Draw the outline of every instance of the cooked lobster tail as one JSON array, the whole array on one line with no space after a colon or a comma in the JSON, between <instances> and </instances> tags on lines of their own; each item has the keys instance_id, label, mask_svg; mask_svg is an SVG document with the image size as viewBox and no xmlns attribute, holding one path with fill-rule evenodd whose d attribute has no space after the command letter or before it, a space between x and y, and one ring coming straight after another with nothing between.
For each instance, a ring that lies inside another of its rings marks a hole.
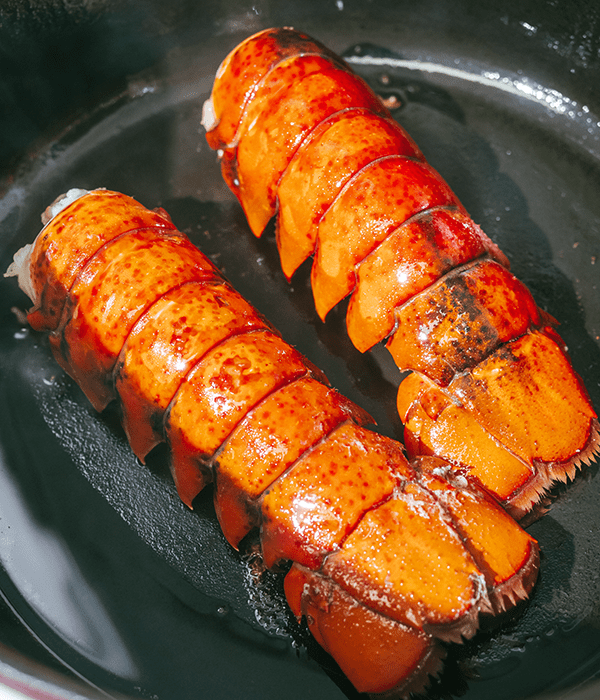
<instances>
[{"instance_id":1,"label":"cooked lobster tail","mask_svg":"<svg viewBox=\"0 0 600 700\"><path fill-rule=\"evenodd\" d=\"M365 427L370 416L330 387L319 371L280 337L270 324L223 279L213 265L176 229L163 211L150 212L129 197L104 190L78 193L51 209L36 243L18 255L11 269L35 303L28 316L33 327L50 331L51 347L57 359L100 410L114 398L119 402L128 439L141 461L157 442L166 440L171 448L171 469L179 494L188 507L206 484L213 481L216 511L227 540L236 548L251 531L258 531L263 560L270 568L285 560L293 562L285 581L285 594L295 615L305 617L316 640L329 652L359 691L399 696L424 687L430 674L438 672L444 652L440 641L458 641L475 633L480 613L498 613L529 595L538 571L538 545L493 499L467 479L454 477L448 465L436 457L421 457L409 465L400 444Z\"/></svg>"},{"instance_id":2,"label":"cooked lobster tail","mask_svg":"<svg viewBox=\"0 0 600 700\"><path fill-rule=\"evenodd\" d=\"M226 58L216 76L210 99L205 104L204 121L209 145L219 150L224 177L242 205L253 233L259 237L273 215L283 271L288 279L312 255L311 281L316 309L321 318L348 295L347 330L354 345L363 352L385 339L399 370L415 372L400 385L397 405L405 426L407 450L412 454L434 454L449 460L458 471L470 474L517 518L529 512L553 483L573 476L579 465L592 459L600 443L597 415L554 327L556 321L538 308L528 289L510 273L507 259L470 217L444 180L427 164L421 152L364 81L324 49L321 66L315 59L315 45L307 36L287 29L270 29L250 37Z\"/></svg>"}]
</instances>

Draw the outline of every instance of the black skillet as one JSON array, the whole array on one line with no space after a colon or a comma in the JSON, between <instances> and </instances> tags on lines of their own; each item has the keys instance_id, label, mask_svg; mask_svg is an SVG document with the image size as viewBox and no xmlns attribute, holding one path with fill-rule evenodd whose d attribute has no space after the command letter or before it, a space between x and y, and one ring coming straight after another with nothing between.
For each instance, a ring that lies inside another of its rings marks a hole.
<instances>
[{"instance_id":1,"label":"black skillet","mask_svg":"<svg viewBox=\"0 0 600 700\"><path fill-rule=\"evenodd\" d=\"M0 268L4 271L17 248L35 238L44 206L70 187L103 187L124 191L150 207L165 206L175 221L225 272L234 285L277 325L285 337L325 370L332 383L375 415L382 432L400 436L393 400L398 377L382 350L361 357L344 338L342 312L334 312L323 325L313 311L306 268L287 286L280 272L272 234L259 241L251 236L238 205L222 183L215 157L205 144L198 118L219 62L240 39L266 26L295 25L339 51L384 96L398 98L397 116L475 218L510 257L515 273L530 286L539 304L554 315L596 406L600 408L600 89L600 11L593 3L525 0L515 2L335 0L302 2L82 1L3 2L0 11ZM113 409L98 417L51 359L45 338L26 329L13 310L28 306L13 280L0 279L0 682L42 698L115 697L178 700L233 697L331 700L358 697L333 665L288 618L277 575L261 573L252 557L233 553L221 537L208 493L198 499L194 514L179 504L165 469L165 453L158 448L145 468L131 456ZM473 700L598 699L600 689L600 479L594 466L568 487L557 490L551 512L530 528L542 545L541 580L529 602L467 644L451 649L446 670L427 697Z\"/></svg>"}]
</instances>

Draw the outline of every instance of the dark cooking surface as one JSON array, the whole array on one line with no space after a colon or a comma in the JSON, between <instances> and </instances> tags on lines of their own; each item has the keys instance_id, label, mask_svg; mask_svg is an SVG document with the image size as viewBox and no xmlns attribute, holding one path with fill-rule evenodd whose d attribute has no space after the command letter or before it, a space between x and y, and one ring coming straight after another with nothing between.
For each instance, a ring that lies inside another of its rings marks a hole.
<instances>
[{"instance_id":1,"label":"dark cooking surface","mask_svg":"<svg viewBox=\"0 0 600 700\"><path fill-rule=\"evenodd\" d=\"M275 575L258 577L252 561L231 552L219 532L208 493L200 497L194 514L180 504L165 470L164 452L157 450L146 469L131 456L113 411L99 417L52 361L45 338L22 327L10 308L27 306L13 279L0 279L0 590L22 621L59 660L108 693L165 700L196 698L356 698L332 668L330 680L293 631ZM351 3L341 3L337 28L321 32L290 9L268 24L295 24L345 53L356 69L386 96L396 95L404 105L396 114L476 219L511 258L514 272L530 286L539 304L559 319L575 365L584 378L596 407L600 407L600 206L597 195L600 178L599 110L580 75L595 52L592 35L580 55L570 92L566 74L550 83L551 61L517 62L524 45L516 44L511 58L500 59L472 33L460 50L452 33L420 52L427 22L417 23L402 55L386 33L355 21ZM398 377L383 351L360 356L345 339L340 311L321 324L313 309L304 268L288 287L280 271L272 235L258 241L251 237L239 207L222 182L215 157L205 144L198 117L219 61L238 40L267 24L249 7L236 15L243 26L221 26L221 37L207 37L164 54L164 43L130 57L132 71L155 61L155 66L129 80L126 89L69 124L67 131L43 144L5 183L0 209L0 269L5 270L15 250L35 237L42 209L67 188L104 186L131 194L148 207L165 206L176 223L222 268L233 284L277 325L285 337L319 365L339 389L373 413L384 433L400 435L394 402ZM531 600L497 630L486 630L463 647L451 649L447 671L430 696L486 700L515 700L553 691L567 691L600 674L600 481L596 466L559 494L550 514L530 528L543 547L542 575ZM27 640L23 627L13 623L0 638L55 668L60 667ZM521 20L521 34L552 33L546 26ZM517 27L509 11L497 27Z\"/></svg>"}]
</instances>

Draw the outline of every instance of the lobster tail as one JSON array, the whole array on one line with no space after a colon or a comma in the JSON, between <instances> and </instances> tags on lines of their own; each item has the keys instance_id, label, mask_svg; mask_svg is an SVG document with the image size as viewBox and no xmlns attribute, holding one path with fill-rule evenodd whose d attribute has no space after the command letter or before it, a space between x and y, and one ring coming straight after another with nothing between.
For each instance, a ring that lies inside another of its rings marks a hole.
<instances>
[{"instance_id":1,"label":"lobster tail","mask_svg":"<svg viewBox=\"0 0 600 700\"><path fill-rule=\"evenodd\" d=\"M411 374L401 383L398 394L398 411L405 425L405 441L409 454L436 454L463 468L500 501L515 518L520 519L539 503L552 484L572 479L580 465L589 464L600 445L597 420L578 377L573 371L563 346L550 329L527 334L501 347L472 370L457 376L445 391L426 377Z\"/></svg>"},{"instance_id":2,"label":"lobster tail","mask_svg":"<svg viewBox=\"0 0 600 700\"><path fill-rule=\"evenodd\" d=\"M458 642L475 634L481 613L497 614L527 596L535 583L539 554L537 544L501 507L471 481L455 479L447 462L426 456L408 463L400 444L365 427L371 417L331 387L317 369L279 336L266 320L225 281L211 263L161 214L152 214L131 199L113 192L96 191L83 194L48 222L36 244L18 257L10 273L33 279L41 290L52 286L53 294L32 292L36 305L29 318L40 326L53 326L51 347L57 359L100 409L114 397L119 402L127 437L141 460L156 443L165 440L171 449L171 469L178 492L188 507L208 482L214 482L215 509L226 538L236 549L251 531L257 531L264 563L269 567L292 561L285 583L286 596L296 617L305 617L316 640L331 654L359 690L397 697L423 688L442 663L442 641ZM121 224L111 214L121 210ZM147 224L139 229L136 216Z\"/></svg>"},{"instance_id":3,"label":"lobster tail","mask_svg":"<svg viewBox=\"0 0 600 700\"><path fill-rule=\"evenodd\" d=\"M443 666L443 660L446 654L444 647L433 637L425 632L392 620L362 604L336 584L317 573L294 564L285 579L285 593L291 608L298 619L305 618L312 634L322 647L335 658L343 671L358 691L384 697L407 697L410 693L422 691L424 679L437 676ZM366 667L361 660L367 656L370 660L370 668Z\"/></svg>"},{"instance_id":4,"label":"lobster tail","mask_svg":"<svg viewBox=\"0 0 600 700\"><path fill-rule=\"evenodd\" d=\"M306 36L297 33L298 51L290 49L295 40L292 31L271 29L248 39L223 62L207 104L209 112L230 97L239 77L232 67L255 49L258 55L252 79L253 90L228 110L236 140L218 145L225 178L242 204L253 232L260 236L269 218L276 216L277 243L284 273L288 279L312 255L311 281L316 311L322 319L348 295L347 330L354 345L363 352L384 340L399 370L417 372L399 387L398 406L406 427L406 441L410 454L437 454L451 461L457 471L471 474L518 518L533 507L552 484L570 476L597 452L600 439L596 414L553 326L555 322L537 307L529 291L509 272L507 259L469 216L442 177L425 162L423 155L366 84L327 50L320 53L325 64L319 75L313 46L310 53L311 69L296 79L306 62ZM280 42L286 58L259 61L264 40L272 47ZM205 121L208 143L215 147L219 127Z\"/></svg>"}]
</instances>

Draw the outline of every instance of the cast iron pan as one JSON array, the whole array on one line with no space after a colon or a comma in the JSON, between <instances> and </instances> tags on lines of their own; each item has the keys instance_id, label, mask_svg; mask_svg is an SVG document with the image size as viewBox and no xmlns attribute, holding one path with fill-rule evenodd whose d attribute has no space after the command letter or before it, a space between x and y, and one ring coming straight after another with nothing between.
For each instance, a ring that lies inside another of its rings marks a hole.
<instances>
[{"instance_id":1,"label":"cast iron pan","mask_svg":"<svg viewBox=\"0 0 600 700\"><path fill-rule=\"evenodd\" d=\"M474 217L510 257L515 273L530 286L539 304L559 320L575 366L600 408L600 201L599 13L582 3L504 2L488 8L477 2L320 2L235 4L124 2L6 4L0 12L0 152L3 177L0 207L0 269L6 269L16 249L35 238L44 206L70 187L105 187L123 191L150 207L161 206L224 271L228 278L304 353L325 371L335 386L374 414L383 433L400 437L394 402L399 375L381 350L361 356L345 339L342 308L321 324L313 310L306 267L287 285L279 269L273 235L254 240L238 205L222 182L215 156L207 147L198 120L218 63L240 39L266 26L290 25L309 32L338 51L383 95L399 99L396 114ZM251 555L232 552L219 532L209 492L198 497L194 513L180 504L166 472L164 450L156 449L145 468L131 456L113 408L98 416L52 360L45 337L26 329L13 310L28 306L13 280L1 279L0 302L0 676L37 697L115 697L178 700L233 697L331 700L358 697L333 664L291 621L282 598L280 576L262 572ZM599 697L600 692L600 479L594 466L565 488L557 489L550 513L530 527L543 551L541 578L532 598L495 627L487 626L469 643L451 649L446 670L427 697L499 700Z\"/></svg>"}]
</instances>

